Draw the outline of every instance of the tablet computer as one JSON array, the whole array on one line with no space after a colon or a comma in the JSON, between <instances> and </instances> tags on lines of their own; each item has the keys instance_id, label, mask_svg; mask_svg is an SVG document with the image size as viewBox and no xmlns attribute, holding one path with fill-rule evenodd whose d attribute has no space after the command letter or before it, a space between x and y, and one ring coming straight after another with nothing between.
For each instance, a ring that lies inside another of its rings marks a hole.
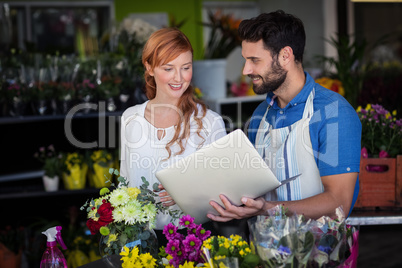
<instances>
[{"instance_id":1,"label":"tablet computer","mask_svg":"<svg viewBox=\"0 0 402 268\"><path fill-rule=\"evenodd\" d=\"M256 198L280 186L281 184L264 161L242 130L238 129L204 147L192 154L177 161L166 168L157 172L156 176L164 187L184 213L193 216L197 224L203 223L209 220L206 213L219 214L209 203L212 199L221 205L223 205L218 195L223 194L235 205L241 205L241 198L244 196L251 198Z\"/></svg>"}]
</instances>

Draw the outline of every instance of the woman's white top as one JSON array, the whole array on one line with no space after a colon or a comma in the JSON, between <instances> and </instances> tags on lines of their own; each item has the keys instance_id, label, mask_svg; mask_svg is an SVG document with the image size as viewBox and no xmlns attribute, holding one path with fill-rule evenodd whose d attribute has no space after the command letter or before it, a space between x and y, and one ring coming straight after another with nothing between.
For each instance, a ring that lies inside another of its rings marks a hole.
<instances>
[{"instance_id":1,"label":"woman's white top","mask_svg":"<svg viewBox=\"0 0 402 268\"><path fill-rule=\"evenodd\" d=\"M176 127L172 126L167 128L157 128L148 121L144 116L146 106L148 102L128 108L123 114L121 120L121 156L120 175L129 180L129 187L138 187L142 185L142 181L141 177L145 177L150 184L149 188L152 189L152 185L159 182L155 176L156 172L189 155L201 148L226 135L226 131L224 123L221 116L208 109L206 115L202 120L203 127L200 134L203 138L197 135L198 125L194 119L193 115L190 120L190 137L184 145L185 149L182 154L176 155L180 150L180 146L176 143L171 146L171 157L168 159L169 154L165 147L169 141L171 141L174 135ZM156 229L163 229L164 225L168 224L172 218L167 214L157 216ZM180 209L175 205L169 208L175 210ZM158 131L162 132L162 137L158 139ZM197 109L202 110L199 104Z\"/></svg>"}]
</instances>

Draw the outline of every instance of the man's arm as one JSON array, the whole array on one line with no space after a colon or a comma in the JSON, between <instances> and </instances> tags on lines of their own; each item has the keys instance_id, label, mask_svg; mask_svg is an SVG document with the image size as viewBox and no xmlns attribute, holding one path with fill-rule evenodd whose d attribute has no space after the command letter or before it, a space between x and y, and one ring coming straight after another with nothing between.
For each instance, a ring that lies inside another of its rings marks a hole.
<instances>
[{"instance_id":1,"label":"man's arm","mask_svg":"<svg viewBox=\"0 0 402 268\"><path fill-rule=\"evenodd\" d=\"M220 197L225 207L220 206L219 204L213 201L210 202L211 206L218 212L218 215L207 214L211 220L222 222L225 222L234 219L239 219L246 218L258 215L267 215L267 210L279 204L282 204L292 212L299 214L304 214L306 217L316 219L324 215L335 217L335 209L340 206L343 208L345 215L348 215L353 197L354 189L358 173L344 173L340 174L321 177L324 188L324 192L320 194L304 199L296 201L265 201L265 199L261 197L256 199L246 198L242 198L242 203L245 205L240 207L232 205L228 199L222 195Z\"/></svg>"}]
</instances>

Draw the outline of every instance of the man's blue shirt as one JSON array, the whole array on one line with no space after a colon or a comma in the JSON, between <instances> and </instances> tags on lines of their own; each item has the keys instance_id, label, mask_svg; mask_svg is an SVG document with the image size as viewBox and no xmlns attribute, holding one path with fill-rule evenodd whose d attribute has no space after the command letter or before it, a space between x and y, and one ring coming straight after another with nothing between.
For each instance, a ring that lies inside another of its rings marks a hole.
<instances>
[{"instance_id":1,"label":"man's blue shirt","mask_svg":"<svg viewBox=\"0 0 402 268\"><path fill-rule=\"evenodd\" d=\"M340 95L317 84L309 74L305 73L306 77L306 81L305 85L298 95L291 100L284 108L280 108L275 100L266 117L267 122L272 125L274 129L281 128L291 125L302 118L305 105L310 92L315 88L315 95L313 103L314 107L314 113L310 121L309 129L313 152L321 176L332 175L353 172L359 172L360 164L361 140L361 124L358 115L352 106ZM268 93L266 100L259 105L254 112L248 128L248 135L251 142L255 144L257 131L262 118L265 114L266 110L274 95L273 93ZM358 180L357 182L354 197L351 209L352 209L358 194Z\"/></svg>"}]
</instances>

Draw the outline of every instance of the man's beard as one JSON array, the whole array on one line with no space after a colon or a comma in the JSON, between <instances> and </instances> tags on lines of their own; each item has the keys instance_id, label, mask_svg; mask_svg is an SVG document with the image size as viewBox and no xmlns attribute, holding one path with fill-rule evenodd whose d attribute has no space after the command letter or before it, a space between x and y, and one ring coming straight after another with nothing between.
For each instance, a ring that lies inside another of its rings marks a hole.
<instances>
[{"instance_id":1,"label":"man's beard","mask_svg":"<svg viewBox=\"0 0 402 268\"><path fill-rule=\"evenodd\" d=\"M257 85L253 84L253 89L255 93L260 95L265 94L269 92L273 92L279 88L284 82L286 79L287 75L287 71L284 70L279 64L278 60L277 60L272 63L272 71L268 72L262 76L260 76L262 80L262 84L261 85ZM258 76L252 75L248 75L252 78Z\"/></svg>"}]
</instances>

